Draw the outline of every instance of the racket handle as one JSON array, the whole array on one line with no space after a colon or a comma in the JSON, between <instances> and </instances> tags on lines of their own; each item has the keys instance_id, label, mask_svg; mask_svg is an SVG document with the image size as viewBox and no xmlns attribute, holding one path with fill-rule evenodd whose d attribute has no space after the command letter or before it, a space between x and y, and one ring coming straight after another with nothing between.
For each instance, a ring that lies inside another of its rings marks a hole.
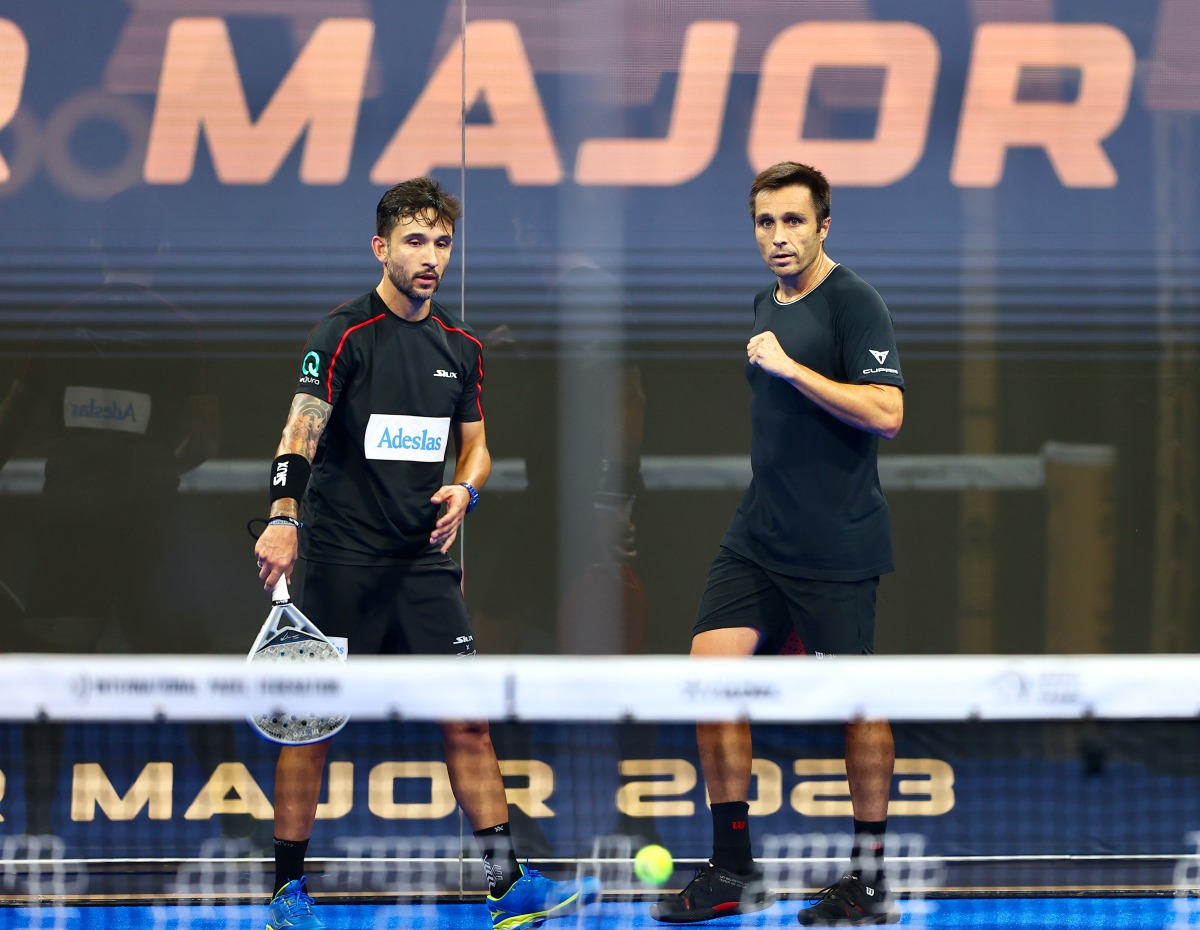
<instances>
[{"instance_id":1,"label":"racket handle","mask_svg":"<svg viewBox=\"0 0 1200 930\"><path fill-rule=\"evenodd\" d=\"M282 604L290 602L290 598L286 576L282 574L272 590L271 598L273 604Z\"/></svg>"}]
</instances>

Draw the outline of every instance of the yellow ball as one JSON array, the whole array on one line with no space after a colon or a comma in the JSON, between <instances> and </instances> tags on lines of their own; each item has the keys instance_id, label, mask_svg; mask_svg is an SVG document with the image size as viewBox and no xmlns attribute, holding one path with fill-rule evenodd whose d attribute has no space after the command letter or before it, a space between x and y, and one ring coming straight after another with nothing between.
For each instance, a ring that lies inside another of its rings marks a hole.
<instances>
[{"instance_id":1,"label":"yellow ball","mask_svg":"<svg viewBox=\"0 0 1200 930\"><path fill-rule=\"evenodd\" d=\"M637 853L634 860L634 871L639 880L653 886L661 886L672 876L674 868L673 860L669 851L661 845L651 844L640 849Z\"/></svg>"}]
</instances>

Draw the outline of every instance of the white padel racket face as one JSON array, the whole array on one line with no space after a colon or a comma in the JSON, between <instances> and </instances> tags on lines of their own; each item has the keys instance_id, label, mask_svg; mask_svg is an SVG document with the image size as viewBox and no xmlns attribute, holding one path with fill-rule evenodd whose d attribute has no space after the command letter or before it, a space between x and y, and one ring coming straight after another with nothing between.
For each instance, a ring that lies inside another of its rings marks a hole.
<instances>
[{"instance_id":1,"label":"white padel racket face","mask_svg":"<svg viewBox=\"0 0 1200 930\"><path fill-rule=\"evenodd\" d=\"M287 598L286 585L276 588L275 603L247 658L247 662L340 662L345 660L344 654L331 642ZM344 727L348 718L343 714L333 714L288 707L274 710L270 713L249 715L249 723L266 739L284 745L303 745L321 741L334 735Z\"/></svg>"},{"instance_id":2,"label":"white padel racket face","mask_svg":"<svg viewBox=\"0 0 1200 930\"><path fill-rule=\"evenodd\" d=\"M323 637L318 637L304 630L293 627L283 629L273 635L263 645L258 648L252 661L309 661L314 662L331 661L340 661L343 657L332 643Z\"/></svg>"}]
</instances>

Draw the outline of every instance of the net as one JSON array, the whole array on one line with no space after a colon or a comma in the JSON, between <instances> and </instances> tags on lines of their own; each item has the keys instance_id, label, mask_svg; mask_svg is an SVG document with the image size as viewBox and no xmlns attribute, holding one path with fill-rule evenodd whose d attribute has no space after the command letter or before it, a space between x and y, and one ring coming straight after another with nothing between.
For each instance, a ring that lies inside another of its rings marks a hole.
<instances>
[{"instance_id":1,"label":"net","mask_svg":"<svg viewBox=\"0 0 1200 930\"><path fill-rule=\"evenodd\" d=\"M139 909L140 926L261 926L263 902L271 890L272 794L277 747L260 739L245 722L248 714L278 712L298 701L352 717L330 751L308 862L310 879L327 926L482 926L485 880L471 828L458 810L444 761L438 719L489 719L505 782L517 852L551 877L598 876L606 889L600 908L570 919L580 926L654 926L647 905L664 892L636 877L632 861L639 848L657 842L672 852L675 867L662 889L679 890L711 854L711 829L695 737L696 721L748 719L755 739L750 811L755 855L782 902L743 920L744 926L792 926L804 899L842 874L851 851L851 808L842 753L845 720L890 718L897 748L886 843L889 883L900 899L906 926L1010 925L986 909L1075 908L1055 919L1094 927L1200 925L1200 735L1197 657L886 657L801 661L779 658L689 660L683 657L362 658L336 667L276 663L260 666L225 657L3 656L0 663L7 698L0 713L0 898L21 926L97 926L97 903Z\"/></svg>"}]
</instances>

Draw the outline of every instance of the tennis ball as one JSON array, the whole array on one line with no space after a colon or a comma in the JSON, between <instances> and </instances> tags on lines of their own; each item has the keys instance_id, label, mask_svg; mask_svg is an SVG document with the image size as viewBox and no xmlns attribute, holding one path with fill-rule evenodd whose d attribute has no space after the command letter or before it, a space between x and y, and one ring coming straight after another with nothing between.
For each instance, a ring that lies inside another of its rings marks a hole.
<instances>
[{"instance_id":1,"label":"tennis ball","mask_svg":"<svg viewBox=\"0 0 1200 930\"><path fill-rule=\"evenodd\" d=\"M661 845L653 844L642 847L637 853L634 860L634 872L640 881L653 886L662 886L671 876L674 869L673 859L669 851Z\"/></svg>"}]
</instances>

